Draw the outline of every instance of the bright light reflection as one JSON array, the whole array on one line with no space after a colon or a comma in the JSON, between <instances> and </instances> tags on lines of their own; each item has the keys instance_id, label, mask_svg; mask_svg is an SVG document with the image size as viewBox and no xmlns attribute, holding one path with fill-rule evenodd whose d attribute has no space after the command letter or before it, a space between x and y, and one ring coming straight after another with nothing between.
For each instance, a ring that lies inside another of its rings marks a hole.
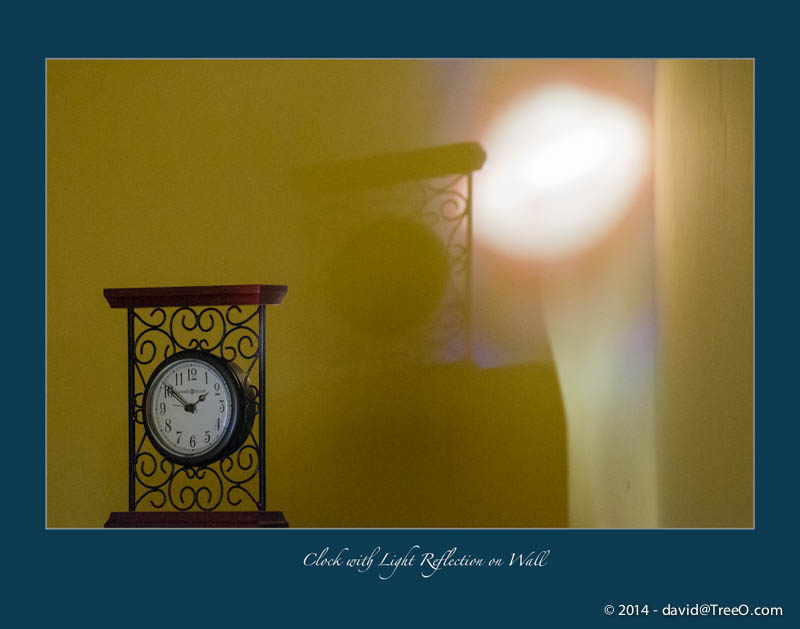
<instances>
[{"instance_id":1,"label":"bright light reflection","mask_svg":"<svg viewBox=\"0 0 800 629\"><path fill-rule=\"evenodd\" d=\"M483 143L488 157L483 169L476 174L475 199L475 236L497 248L521 256L545 259L565 257L590 245L606 234L628 208L649 167L649 125L644 115L632 105L597 92L571 85L552 85L529 94L511 105L493 125Z\"/></svg>"}]
</instances>

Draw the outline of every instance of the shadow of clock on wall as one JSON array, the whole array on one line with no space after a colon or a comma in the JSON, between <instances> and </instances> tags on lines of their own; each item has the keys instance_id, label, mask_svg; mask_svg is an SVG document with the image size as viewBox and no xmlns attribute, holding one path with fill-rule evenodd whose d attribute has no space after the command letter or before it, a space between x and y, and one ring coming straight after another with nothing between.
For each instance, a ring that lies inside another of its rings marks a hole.
<instances>
[{"instance_id":1,"label":"shadow of clock on wall","mask_svg":"<svg viewBox=\"0 0 800 629\"><path fill-rule=\"evenodd\" d=\"M449 179L429 185L405 181L385 187L345 189L319 195L298 195L295 281L295 324L292 348L292 371L273 383L271 436L282 446L272 451L274 495L298 527L468 527L563 526L566 522L566 437L558 379L551 365L530 364L483 369L469 361L468 275L464 266L469 247L467 226L460 221L464 209L464 191Z\"/></svg>"},{"instance_id":2,"label":"shadow of clock on wall","mask_svg":"<svg viewBox=\"0 0 800 629\"><path fill-rule=\"evenodd\" d=\"M445 292L449 276L449 267L447 253L441 240L423 223L405 218L382 218L344 236L328 258L325 286L327 302L339 322L365 333L379 337L391 337L414 333L424 329L432 320Z\"/></svg>"}]
</instances>

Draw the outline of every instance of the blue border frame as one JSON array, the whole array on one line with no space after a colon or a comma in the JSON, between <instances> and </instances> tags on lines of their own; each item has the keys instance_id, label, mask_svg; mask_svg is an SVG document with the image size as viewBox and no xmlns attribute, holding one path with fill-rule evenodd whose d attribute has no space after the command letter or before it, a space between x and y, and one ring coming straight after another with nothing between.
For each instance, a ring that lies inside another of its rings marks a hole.
<instances>
[{"instance_id":1,"label":"blue border frame","mask_svg":"<svg viewBox=\"0 0 800 629\"><path fill-rule=\"evenodd\" d=\"M605 605L783 605L783 618L769 618L770 627L794 617L795 580L783 573L792 568L796 547L789 523L794 496L788 485L796 477L788 447L796 441L796 422L786 407L789 373L782 356L763 360L763 351L756 351L756 530L708 531L447 530L291 531L275 536L258 531L44 531L44 466L14 489L6 503L13 506L14 551L7 567L14 589L37 595L38 604L26 608L26 619L80 620L85 626L130 617L132 622L253 622L264 625L289 620L294 626L314 621L375 625L394 622L444 626L522 621L525 625L558 626L569 621L603 623ZM391 13L392 29L381 23L373 28L349 19L339 5L326 9L332 15L292 16L277 7L76 6L68 3L8 11L6 30L15 31L7 57L6 121L11 129L11 163L7 165L12 198L7 206L7 239L17 241L21 251L4 249L4 260L11 270L24 266L24 271L10 280L15 302L31 310L12 354L25 377L12 404L13 416L6 443L37 443L44 458L44 401L40 382L45 373L44 59L49 57L353 57L499 56L756 57L756 205L769 217L794 215L786 184L791 160L772 160L775 139L794 126L784 88L795 75L783 69L782 41L790 41L787 18L775 16L760 38L757 32L766 19L729 6L713 8L638 5L622 20L608 7L595 7L591 14L567 7L566 16L531 7L532 16L493 6L489 15L478 14L479 9L461 7L475 16L470 23L457 22L457 10L372 9ZM450 568L424 580L415 570L399 570L389 581L359 570L303 567L303 556L325 548L351 548L355 556L379 547L400 555L416 544L438 554L455 547L476 557L551 549L546 568ZM791 351L786 337L774 338L793 308L777 312L764 295L774 281L786 291L795 284L782 283L778 270L793 267L779 236L792 232L776 221L757 221L757 337L760 348L781 347ZM159 552L186 558L181 570L161 569ZM26 447L9 456L9 465L35 469ZM149 594L143 618L132 612L131 600ZM219 556L196 550L224 546ZM8 234L25 233L24 241Z\"/></svg>"}]
</instances>

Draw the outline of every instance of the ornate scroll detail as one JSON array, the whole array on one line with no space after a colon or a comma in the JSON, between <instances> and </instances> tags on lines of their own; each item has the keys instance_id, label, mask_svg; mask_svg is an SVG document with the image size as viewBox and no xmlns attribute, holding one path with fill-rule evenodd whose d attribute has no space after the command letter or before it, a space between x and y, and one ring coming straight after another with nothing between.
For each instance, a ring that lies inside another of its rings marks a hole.
<instances>
[{"instance_id":1,"label":"ornate scroll detail","mask_svg":"<svg viewBox=\"0 0 800 629\"><path fill-rule=\"evenodd\" d=\"M450 272L447 286L439 309L438 318L428 331L428 340L438 351L440 359L450 362L468 358L469 348L470 320L471 244L468 225L471 220L468 175L461 175L439 184L430 180L425 181L423 185L428 192L427 201L421 214L431 228L444 242L448 257Z\"/></svg>"},{"instance_id":2,"label":"ornate scroll detail","mask_svg":"<svg viewBox=\"0 0 800 629\"><path fill-rule=\"evenodd\" d=\"M210 511L215 509L244 506L263 510L265 501L262 494L264 473L261 420L254 422L245 444L228 456L210 464L196 467L179 465L164 458L151 444L144 427L143 406L144 389L151 375L161 361L179 351L190 350L206 351L238 365L243 372L256 404L258 414L262 413L261 392L256 383L261 381L263 348L259 331L264 313L263 306L239 307L182 307L131 310L129 337L129 360L133 376L131 384L131 437L133 441L130 465L131 510L156 510L161 509Z\"/></svg>"}]
</instances>

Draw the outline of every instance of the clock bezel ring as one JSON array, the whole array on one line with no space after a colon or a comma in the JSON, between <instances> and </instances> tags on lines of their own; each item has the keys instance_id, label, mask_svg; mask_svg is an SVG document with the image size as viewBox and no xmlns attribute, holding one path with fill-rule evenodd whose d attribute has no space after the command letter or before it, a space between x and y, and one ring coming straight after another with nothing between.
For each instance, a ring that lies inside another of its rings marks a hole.
<instances>
[{"instance_id":1,"label":"clock bezel ring","mask_svg":"<svg viewBox=\"0 0 800 629\"><path fill-rule=\"evenodd\" d=\"M246 438L250 428L246 416L246 384L234 365L209 352L198 350L184 350L173 354L165 359L154 369L144 389L142 410L144 427L149 441L162 456L173 463L189 467L201 467L212 463L229 455L237 449ZM219 373L231 393L231 417L224 434L213 448L194 455L179 454L172 451L162 443L152 423L154 421L150 413L153 384L158 380L162 373L179 361L193 360L208 364Z\"/></svg>"}]
</instances>

